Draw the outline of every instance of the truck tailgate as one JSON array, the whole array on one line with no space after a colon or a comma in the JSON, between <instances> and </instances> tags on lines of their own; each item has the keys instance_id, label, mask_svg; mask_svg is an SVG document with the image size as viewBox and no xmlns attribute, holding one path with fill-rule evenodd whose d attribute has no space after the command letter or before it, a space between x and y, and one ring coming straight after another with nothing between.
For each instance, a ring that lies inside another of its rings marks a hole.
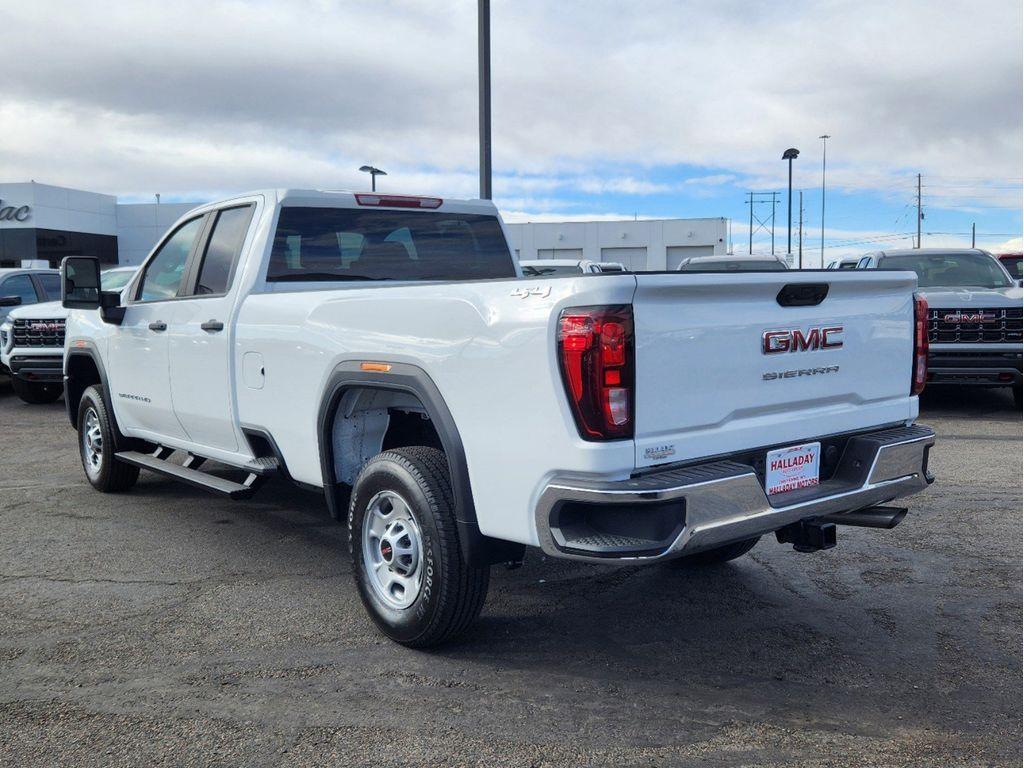
<instances>
[{"instance_id":1,"label":"truck tailgate","mask_svg":"<svg viewBox=\"0 0 1024 768\"><path fill-rule=\"evenodd\" d=\"M716 274L639 274L633 303L636 346L636 462L637 468L725 454L764 446L779 445L909 420L917 416L917 399L910 396L913 343L913 294L917 278L910 272L793 272ZM777 298L785 285L828 284L827 296L815 306L782 306ZM787 346L790 331L799 331L794 351L765 354L763 336L768 331L783 331L772 337L772 347ZM841 346L814 349L823 328L842 328L828 335L831 343L841 340Z\"/></svg>"}]
</instances>

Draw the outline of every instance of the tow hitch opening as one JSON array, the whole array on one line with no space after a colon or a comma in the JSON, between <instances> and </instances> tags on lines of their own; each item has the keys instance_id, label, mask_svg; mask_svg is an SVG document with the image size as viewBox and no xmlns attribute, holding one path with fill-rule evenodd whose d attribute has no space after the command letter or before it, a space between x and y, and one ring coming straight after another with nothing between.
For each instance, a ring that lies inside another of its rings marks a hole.
<instances>
[{"instance_id":1,"label":"tow hitch opening","mask_svg":"<svg viewBox=\"0 0 1024 768\"><path fill-rule=\"evenodd\" d=\"M835 524L816 520L803 520L775 531L778 543L792 543L794 551L803 552L814 552L835 547L837 541Z\"/></svg>"}]
</instances>

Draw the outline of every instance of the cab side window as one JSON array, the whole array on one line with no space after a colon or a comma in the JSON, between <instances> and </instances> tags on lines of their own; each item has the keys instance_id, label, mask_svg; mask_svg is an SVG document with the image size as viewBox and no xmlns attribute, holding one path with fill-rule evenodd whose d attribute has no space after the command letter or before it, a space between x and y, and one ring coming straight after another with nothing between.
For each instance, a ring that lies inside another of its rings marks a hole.
<instances>
[{"instance_id":1,"label":"cab side window","mask_svg":"<svg viewBox=\"0 0 1024 768\"><path fill-rule=\"evenodd\" d=\"M21 305L27 305L36 303L38 299L34 285L30 276L26 274L12 276L6 279L0 286L0 295L5 297L14 296L21 298Z\"/></svg>"},{"instance_id":2,"label":"cab side window","mask_svg":"<svg viewBox=\"0 0 1024 768\"><path fill-rule=\"evenodd\" d=\"M193 245L202 228L203 217L198 217L183 224L167 239L147 265L137 297L139 301L156 301L168 299L177 296Z\"/></svg>"},{"instance_id":3,"label":"cab side window","mask_svg":"<svg viewBox=\"0 0 1024 768\"><path fill-rule=\"evenodd\" d=\"M211 295L226 294L229 288L234 269L240 254L253 213L254 206L248 205L219 211L204 253L194 293L198 295Z\"/></svg>"},{"instance_id":4,"label":"cab side window","mask_svg":"<svg viewBox=\"0 0 1024 768\"><path fill-rule=\"evenodd\" d=\"M869 267L871 262L871 256L867 256L862 258L857 264L857 269L865 269Z\"/></svg>"},{"instance_id":5,"label":"cab side window","mask_svg":"<svg viewBox=\"0 0 1024 768\"><path fill-rule=\"evenodd\" d=\"M61 301L61 287L59 274L49 273L36 274L36 278L42 286L48 301Z\"/></svg>"}]
</instances>

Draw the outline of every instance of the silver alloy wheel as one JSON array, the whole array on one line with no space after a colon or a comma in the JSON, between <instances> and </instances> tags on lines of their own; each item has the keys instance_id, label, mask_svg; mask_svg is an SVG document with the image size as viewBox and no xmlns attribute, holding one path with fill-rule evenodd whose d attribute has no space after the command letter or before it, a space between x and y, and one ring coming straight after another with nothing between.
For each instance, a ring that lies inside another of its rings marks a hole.
<instances>
[{"instance_id":1,"label":"silver alloy wheel","mask_svg":"<svg viewBox=\"0 0 1024 768\"><path fill-rule=\"evenodd\" d=\"M101 471L103 458L103 440L99 417L95 408L90 405L85 415L82 436L82 449L83 461L86 471L90 477L97 477Z\"/></svg>"},{"instance_id":2,"label":"silver alloy wheel","mask_svg":"<svg viewBox=\"0 0 1024 768\"><path fill-rule=\"evenodd\" d=\"M395 492L386 490L375 495L368 504L362 527L363 568L368 581L377 595L389 606L401 610L410 607L419 595L422 582L422 538L418 524L405 500Z\"/></svg>"}]
</instances>

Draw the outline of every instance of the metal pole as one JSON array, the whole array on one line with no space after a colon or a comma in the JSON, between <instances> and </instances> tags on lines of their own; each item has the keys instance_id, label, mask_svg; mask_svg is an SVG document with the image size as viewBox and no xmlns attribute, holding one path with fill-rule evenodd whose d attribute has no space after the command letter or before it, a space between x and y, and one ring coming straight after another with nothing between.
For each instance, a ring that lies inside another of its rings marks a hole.
<instances>
[{"instance_id":1,"label":"metal pole","mask_svg":"<svg viewBox=\"0 0 1024 768\"><path fill-rule=\"evenodd\" d=\"M750 218L749 223L749 233L748 254L752 254L752 244L753 222L753 192L748 193L749 201L748 200Z\"/></svg>"},{"instance_id":2,"label":"metal pole","mask_svg":"<svg viewBox=\"0 0 1024 768\"><path fill-rule=\"evenodd\" d=\"M921 176L920 172L917 176L917 243L916 248L921 249L921 230L922 212L921 189Z\"/></svg>"},{"instance_id":3,"label":"metal pole","mask_svg":"<svg viewBox=\"0 0 1024 768\"><path fill-rule=\"evenodd\" d=\"M778 192L773 192L772 195L771 241L771 252L773 256L775 253L775 216Z\"/></svg>"},{"instance_id":4,"label":"metal pole","mask_svg":"<svg viewBox=\"0 0 1024 768\"><path fill-rule=\"evenodd\" d=\"M971 247L974 248L976 247L976 223L972 221L972 232Z\"/></svg>"},{"instance_id":5,"label":"metal pole","mask_svg":"<svg viewBox=\"0 0 1024 768\"><path fill-rule=\"evenodd\" d=\"M832 138L826 134L818 137L823 140L822 171L822 204L821 227L821 265L824 266L825 213L826 170L826 153L827 139Z\"/></svg>"},{"instance_id":6,"label":"metal pole","mask_svg":"<svg viewBox=\"0 0 1024 768\"><path fill-rule=\"evenodd\" d=\"M788 200L787 217L787 254L791 259L792 250L791 246L792 214L792 170L793 158L789 158Z\"/></svg>"},{"instance_id":7,"label":"metal pole","mask_svg":"<svg viewBox=\"0 0 1024 768\"><path fill-rule=\"evenodd\" d=\"M480 187L480 198L485 199L492 199L491 132L490 46L490 0L478 0L478 49L479 115Z\"/></svg>"},{"instance_id":8,"label":"metal pole","mask_svg":"<svg viewBox=\"0 0 1024 768\"><path fill-rule=\"evenodd\" d=\"M376 173L371 172L371 191L375 192L376 187L375 185L376 177Z\"/></svg>"},{"instance_id":9,"label":"metal pole","mask_svg":"<svg viewBox=\"0 0 1024 768\"><path fill-rule=\"evenodd\" d=\"M802 269L803 233L803 225L802 227L803 217L802 188L799 192L799 217L798 240L798 269Z\"/></svg>"}]
</instances>

